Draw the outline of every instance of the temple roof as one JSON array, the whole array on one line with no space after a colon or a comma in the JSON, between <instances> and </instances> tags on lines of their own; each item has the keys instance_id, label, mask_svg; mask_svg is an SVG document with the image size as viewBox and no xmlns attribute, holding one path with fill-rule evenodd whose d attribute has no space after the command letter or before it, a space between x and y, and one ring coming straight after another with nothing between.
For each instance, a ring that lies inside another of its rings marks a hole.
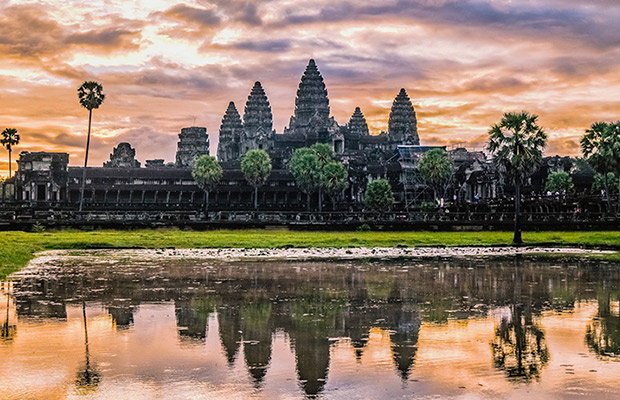
<instances>
[{"instance_id":1,"label":"temple roof","mask_svg":"<svg viewBox=\"0 0 620 400\"><path fill-rule=\"evenodd\" d=\"M351 133L357 134L361 136L365 136L369 135L369 131L366 119L358 106L356 108L349 121L348 126Z\"/></svg>"},{"instance_id":2,"label":"temple roof","mask_svg":"<svg viewBox=\"0 0 620 400\"><path fill-rule=\"evenodd\" d=\"M329 118L330 111L328 95L323 79L314 60L310 59L305 71L301 79L297 93L295 105L295 125L302 126L308 124L313 117L318 116L320 122L326 125Z\"/></svg>"},{"instance_id":3,"label":"temple roof","mask_svg":"<svg viewBox=\"0 0 620 400\"><path fill-rule=\"evenodd\" d=\"M246 135L250 134L251 135L262 128L263 132L271 132L273 128L273 121L271 106L263 88L260 82L256 81L247 100L244 112L243 121Z\"/></svg>"},{"instance_id":4,"label":"temple roof","mask_svg":"<svg viewBox=\"0 0 620 400\"><path fill-rule=\"evenodd\" d=\"M221 123L220 130L220 140L233 139L237 136L241 134L243 127L239 113L234 103L235 102L230 102Z\"/></svg>"},{"instance_id":5,"label":"temple roof","mask_svg":"<svg viewBox=\"0 0 620 400\"><path fill-rule=\"evenodd\" d=\"M389 117L388 128L388 134L392 142L400 142L400 144L411 144L415 145L419 144L419 138L417 130L417 121L415 112L411 101L404 88L402 88L394 100Z\"/></svg>"}]
</instances>

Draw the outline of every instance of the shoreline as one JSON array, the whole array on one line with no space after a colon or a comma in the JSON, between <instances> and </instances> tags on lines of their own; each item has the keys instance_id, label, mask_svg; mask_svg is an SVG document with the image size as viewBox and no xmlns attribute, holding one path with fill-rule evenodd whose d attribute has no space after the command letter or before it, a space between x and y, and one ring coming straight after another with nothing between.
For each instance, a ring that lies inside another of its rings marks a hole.
<instances>
[{"instance_id":1,"label":"shoreline","mask_svg":"<svg viewBox=\"0 0 620 400\"><path fill-rule=\"evenodd\" d=\"M41 266L50 261L77 260L84 258L99 257L103 260L132 258L140 261L173 260L207 260L233 262L242 261L266 262L271 261L333 261L414 259L451 258L486 258L524 256L542 257L540 258L563 256L567 257L600 256L615 254L612 250L589 249L570 247L555 247L525 246L521 247L495 246L490 247L462 246L460 247L413 247L409 248L387 247L322 248L317 247L307 248L268 249L264 248L196 248L172 249L101 249L79 250L49 250L36 253L34 257L22 271L32 267ZM19 276L20 272L13 274Z\"/></svg>"}]
</instances>

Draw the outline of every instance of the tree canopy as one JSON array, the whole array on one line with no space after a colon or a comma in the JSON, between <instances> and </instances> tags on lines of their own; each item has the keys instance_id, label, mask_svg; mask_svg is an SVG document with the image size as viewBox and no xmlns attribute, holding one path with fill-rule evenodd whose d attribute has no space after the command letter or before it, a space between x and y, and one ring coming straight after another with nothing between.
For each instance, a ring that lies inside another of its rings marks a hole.
<instances>
[{"instance_id":1,"label":"tree canopy","mask_svg":"<svg viewBox=\"0 0 620 400\"><path fill-rule=\"evenodd\" d=\"M387 211L394 201L394 197L390 183L385 179L378 179L368 183L364 197L364 203L372 209L380 212Z\"/></svg>"},{"instance_id":2,"label":"tree canopy","mask_svg":"<svg viewBox=\"0 0 620 400\"><path fill-rule=\"evenodd\" d=\"M272 170L272 165L271 158L265 150L259 149L251 149L243 157L241 163L241 169L248 183L255 187L263 185L266 181Z\"/></svg>"},{"instance_id":3,"label":"tree canopy","mask_svg":"<svg viewBox=\"0 0 620 400\"><path fill-rule=\"evenodd\" d=\"M537 122L538 116L524 111L517 113L513 112L505 113L502 119L499 123L492 125L489 131L489 142L487 147L495 162L510 179L517 180L519 184L523 178L532 173L541 160L547 140L547 135L543 128L539 127Z\"/></svg>"},{"instance_id":4,"label":"tree canopy","mask_svg":"<svg viewBox=\"0 0 620 400\"><path fill-rule=\"evenodd\" d=\"M418 170L422 178L433 190L435 198L437 198L437 191L446 185L452 176L454 164L448 153L444 150L440 148L436 148L425 153L420 159L418 165Z\"/></svg>"},{"instance_id":5,"label":"tree canopy","mask_svg":"<svg viewBox=\"0 0 620 400\"><path fill-rule=\"evenodd\" d=\"M6 148L9 154L9 161L8 165L9 171L9 179L11 176L11 159L12 147L17 145L20 141L20 137L16 128L7 128L2 131L1 135L0 144Z\"/></svg>"},{"instance_id":6,"label":"tree canopy","mask_svg":"<svg viewBox=\"0 0 620 400\"><path fill-rule=\"evenodd\" d=\"M580 142L583 155L597 172L608 177L608 173L613 172L618 180L617 185L620 189L620 120L612 123L602 122L594 122L582 138ZM607 186L616 186L611 184ZM619 207L620 205L620 197L619 200Z\"/></svg>"},{"instance_id":7,"label":"tree canopy","mask_svg":"<svg viewBox=\"0 0 620 400\"><path fill-rule=\"evenodd\" d=\"M568 172L564 171L552 171L547 177L545 188L546 190L551 192L566 193L570 192L574 187L573 180L571 176Z\"/></svg>"},{"instance_id":8,"label":"tree canopy","mask_svg":"<svg viewBox=\"0 0 620 400\"><path fill-rule=\"evenodd\" d=\"M320 176L321 166L317 153L309 148L301 148L296 150L290 162L290 171L293 175L298 187L303 191L307 193L315 191L320 186Z\"/></svg>"},{"instance_id":9,"label":"tree canopy","mask_svg":"<svg viewBox=\"0 0 620 400\"><path fill-rule=\"evenodd\" d=\"M345 166L341 162L332 161L325 165L322 169L320 177L321 184L329 194L335 205L335 197L349 187L348 172Z\"/></svg>"},{"instance_id":10,"label":"tree canopy","mask_svg":"<svg viewBox=\"0 0 620 400\"><path fill-rule=\"evenodd\" d=\"M241 169L246 179L254 188L254 205L257 210L258 207L258 187L263 185L266 181L272 170L272 164L270 156L265 150L259 149L251 149L243 157L241 163Z\"/></svg>"},{"instance_id":11,"label":"tree canopy","mask_svg":"<svg viewBox=\"0 0 620 400\"><path fill-rule=\"evenodd\" d=\"M103 89L102 85L100 83L93 81L85 81L78 89L78 96L81 106L89 110L98 109L105 100L105 94L102 93Z\"/></svg>"},{"instance_id":12,"label":"tree canopy","mask_svg":"<svg viewBox=\"0 0 620 400\"><path fill-rule=\"evenodd\" d=\"M203 190L208 191L212 190L216 184L220 181L223 175L223 169L214 157L205 154L199 157L196 161L192 171L192 176L196 182Z\"/></svg>"}]
</instances>

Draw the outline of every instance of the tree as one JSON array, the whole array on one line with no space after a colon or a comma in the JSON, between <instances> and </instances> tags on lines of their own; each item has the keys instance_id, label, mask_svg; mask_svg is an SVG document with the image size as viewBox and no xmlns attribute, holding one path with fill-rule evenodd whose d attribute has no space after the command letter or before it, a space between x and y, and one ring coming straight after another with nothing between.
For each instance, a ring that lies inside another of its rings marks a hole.
<instances>
[{"instance_id":1,"label":"tree","mask_svg":"<svg viewBox=\"0 0 620 400\"><path fill-rule=\"evenodd\" d=\"M551 192L566 193L570 192L574 187L573 181L571 176L568 172L559 170L548 174L545 189Z\"/></svg>"},{"instance_id":2,"label":"tree","mask_svg":"<svg viewBox=\"0 0 620 400\"><path fill-rule=\"evenodd\" d=\"M321 186L325 188L332 200L332 207L335 211L336 196L340 195L349 185L347 168L340 162L332 161L325 165L322 169L320 177L321 182Z\"/></svg>"},{"instance_id":3,"label":"tree","mask_svg":"<svg viewBox=\"0 0 620 400\"><path fill-rule=\"evenodd\" d=\"M289 168L295 180L298 187L307 194L307 207L310 211L310 194L320 187L320 178L321 166L316 152L308 148L301 148L296 150L290 162Z\"/></svg>"},{"instance_id":4,"label":"tree","mask_svg":"<svg viewBox=\"0 0 620 400\"><path fill-rule=\"evenodd\" d=\"M8 151L9 159L8 168L9 166L9 179L11 176L11 162L12 147L18 145L20 140L20 137L16 128L7 128L1 133L2 137L0 140L0 144L5 147Z\"/></svg>"},{"instance_id":5,"label":"tree","mask_svg":"<svg viewBox=\"0 0 620 400\"><path fill-rule=\"evenodd\" d=\"M105 96L102 92L102 85L94 81L85 81L78 89L78 96L80 105L89 111L89 117L87 139L85 153L84 167L82 177L82 182L80 194L79 211L82 211L83 205L85 185L86 183L86 173L89 149L90 141L92 117L92 110L99 108L105 99Z\"/></svg>"},{"instance_id":6,"label":"tree","mask_svg":"<svg viewBox=\"0 0 620 400\"><path fill-rule=\"evenodd\" d=\"M610 195L618 191L617 188L614 188L616 180L616 175L612 172L604 174L598 173L594 176L594 181L592 187L595 190L599 191L604 190L607 197L609 198Z\"/></svg>"},{"instance_id":7,"label":"tree","mask_svg":"<svg viewBox=\"0 0 620 400\"><path fill-rule=\"evenodd\" d=\"M378 179L370 182L367 186L364 196L364 201L365 205L379 212L387 211L394 201L394 197L390 183L385 179Z\"/></svg>"},{"instance_id":8,"label":"tree","mask_svg":"<svg viewBox=\"0 0 620 400\"><path fill-rule=\"evenodd\" d=\"M263 185L266 181L272 169L272 163L270 157L267 152L261 149L254 149L248 151L244 156L241 162L241 169L246 179L254 188L254 203L255 209L258 209L258 187Z\"/></svg>"},{"instance_id":9,"label":"tree","mask_svg":"<svg viewBox=\"0 0 620 400\"><path fill-rule=\"evenodd\" d=\"M620 120L613 123L599 122L593 123L582 138L580 142L583 155L597 172L601 174L615 173L618 180L618 186L620 189ZM608 209L611 209L611 202L609 194L609 190L606 190L608 200ZM617 203L620 211L620 195Z\"/></svg>"},{"instance_id":10,"label":"tree","mask_svg":"<svg viewBox=\"0 0 620 400\"><path fill-rule=\"evenodd\" d=\"M316 143L309 148L316 153L319 163L322 174L323 169L331 162L334 161L335 154L332 148L329 144L323 143ZM322 179L318 186L318 200L319 212L322 211L323 189L327 189L324 185Z\"/></svg>"},{"instance_id":11,"label":"tree","mask_svg":"<svg viewBox=\"0 0 620 400\"><path fill-rule=\"evenodd\" d=\"M208 212L209 198L209 193L217 184L221 179L223 175L223 170L215 158L206 154L199 157L196 161L192 171L192 176L200 188L204 191L206 196L205 203L205 212Z\"/></svg>"},{"instance_id":12,"label":"tree","mask_svg":"<svg viewBox=\"0 0 620 400\"><path fill-rule=\"evenodd\" d=\"M425 153L420 159L418 166L418 170L423 180L432 188L435 202L438 197L437 192L440 190L445 191L445 186L449 181L452 175L454 164L448 153L444 149L436 148Z\"/></svg>"},{"instance_id":13,"label":"tree","mask_svg":"<svg viewBox=\"0 0 620 400\"><path fill-rule=\"evenodd\" d=\"M497 124L492 125L489 131L489 138L488 149L497 165L515 185L515 201L514 234L513 243L517 245L522 243L520 216L521 195L520 189L526 177L531 174L542 158L543 151L546 145L547 135L537 123L538 116L524 111L518 113L510 112L504 114L502 120Z\"/></svg>"}]
</instances>

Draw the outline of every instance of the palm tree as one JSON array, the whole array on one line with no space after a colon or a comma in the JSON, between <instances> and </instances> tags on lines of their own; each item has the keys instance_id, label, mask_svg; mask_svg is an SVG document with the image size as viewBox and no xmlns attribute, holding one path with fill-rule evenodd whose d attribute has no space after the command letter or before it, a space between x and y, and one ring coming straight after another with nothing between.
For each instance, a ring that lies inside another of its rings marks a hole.
<instances>
[{"instance_id":1,"label":"palm tree","mask_svg":"<svg viewBox=\"0 0 620 400\"><path fill-rule=\"evenodd\" d=\"M521 198L520 189L525 177L530 174L540 161L547 141L547 135L537 123L538 116L524 111L517 113L513 112L505 113L501 121L497 124L492 125L489 131L489 137L488 150L493 156L495 162L515 184L515 207L513 244L518 245L522 243L520 216L520 203Z\"/></svg>"},{"instance_id":2,"label":"palm tree","mask_svg":"<svg viewBox=\"0 0 620 400\"><path fill-rule=\"evenodd\" d=\"M92 110L99 108L105 99L105 95L102 92L102 85L94 81L85 81L78 89L78 97L81 106L89 110L89 118L87 139L81 189L80 194L79 211L82 212L86 178L86 172L88 157L90 141L92 114Z\"/></svg>"},{"instance_id":3,"label":"palm tree","mask_svg":"<svg viewBox=\"0 0 620 400\"><path fill-rule=\"evenodd\" d=\"M580 141L583 155L591 166L598 172L602 174L607 174L613 171L618 179L618 185L620 189L620 121L611 123L599 122L592 124ZM610 200L610 192L609 187L606 187L609 211L611 211ZM619 198L619 213L620 211L620 196Z\"/></svg>"},{"instance_id":4,"label":"palm tree","mask_svg":"<svg viewBox=\"0 0 620 400\"><path fill-rule=\"evenodd\" d=\"M2 133L2 138L0 139L0 143L8 150L9 158L9 165L8 163L9 171L9 179L11 176L11 161L12 147L18 145L20 140L20 137L15 128L6 128Z\"/></svg>"},{"instance_id":5,"label":"palm tree","mask_svg":"<svg viewBox=\"0 0 620 400\"><path fill-rule=\"evenodd\" d=\"M192 176L198 185L198 186L202 188L205 193L205 213L208 213L209 197L210 192L219 182L223 176L223 172L222 168L215 158L207 154L204 154L197 159L192 170Z\"/></svg>"},{"instance_id":6,"label":"palm tree","mask_svg":"<svg viewBox=\"0 0 620 400\"><path fill-rule=\"evenodd\" d=\"M266 182L268 177L271 172L272 168L271 158L265 150L259 149L252 149L247 152L242 159L241 164L241 169L246 179L254 188L254 206L257 211L258 208L258 187L262 185Z\"/></svg>"}]
</instances>

